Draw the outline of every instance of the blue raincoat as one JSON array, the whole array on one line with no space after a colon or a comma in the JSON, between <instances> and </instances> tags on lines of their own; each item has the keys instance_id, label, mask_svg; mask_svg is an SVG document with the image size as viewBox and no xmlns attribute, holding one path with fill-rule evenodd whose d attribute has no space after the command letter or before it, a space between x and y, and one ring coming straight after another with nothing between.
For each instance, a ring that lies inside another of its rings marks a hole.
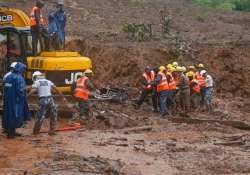
<instances>
[{"instance_id":1,"label":"blue raincoat","mask_svg":"<svg viewBox=\"0 0 250 175\"><path fill-rule=\"evenodd\" d=\"M16 66L16 67L12 73L8 76L6 78L4 82L4 87L3 108L3 128L7 129L10 128L18 128L22 127L23 123L28 120L30 119L30 115L28 107L28 105L26 97L25 86L26 86L24 78L22 77L22 73L23 73L26 67L24 64L20 63L19 62Z\"/></svg>"},{"instance_id":2,"label":"blue raincoat","mask_svg":"<svg viewBox=\"0 0 250 175\"><path fill-rule=\"evenodd\" d=\"M63 9L60 9L54 12L54 11L49 12L48 17L49 24L48 29L48 33L51 35L55 33L58 35L58 38L61 44L63 44L65 40L65 33L66 19L66 15Z\"/></svg>"}]
</instances>

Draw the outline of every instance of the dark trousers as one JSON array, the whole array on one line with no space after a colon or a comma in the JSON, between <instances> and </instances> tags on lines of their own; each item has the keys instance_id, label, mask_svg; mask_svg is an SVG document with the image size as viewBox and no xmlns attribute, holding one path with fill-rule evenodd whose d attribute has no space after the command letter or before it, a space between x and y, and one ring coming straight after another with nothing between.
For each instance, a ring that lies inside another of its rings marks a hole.
<instances>
[{"instance_id":1,"label":"dark trousers","mask_svg":"<svg viewBox=\"0 0 250 175\"><path fill-rule=\"evenodd\" d=\"M167 100L167 108L170 109L171 107L171 111L174 115L176 112L176 105L177 107L176 102L176 98L177 90L170 90L169 92L169 96Z\"/></svg>"},{"instance_id":2,"label":"dark trousers","mask_svg":"<svg viewBox=\"0 0 250 175\"><path fill-rule=\"evenodd\" d=\"M206 88L205 87L201 87L200 92L201 97L200 100L200 106L204 106L205 102Z\"/></svg>"},{"instance_id":3,"label":"dark trousers","mask_svg":"<svg viewBox=\"0 0 250 175\"><path fill-rule=\"evenodd\" d=\"M153 90L147 90L143 89L141 92L140 96L137 102L137 105L140 106L142 105L146 98L149 94L152 94L152 102L153 108L156 112L157 110L157 93Z\"/></svg>"},{"instance_id":4,"label":"dark trousers","mask_svg":"<svg viewBox=\"0 0 250 175\"><path fill-rule=\"evenodd\" d=\"M49 39L48 34L46 30L47 29L42 29L41 31L39 30L35 27L31 27L32 43L32 53L33 55L37 55L37 51L38 41L40 41L41 49L44 50L49 50Z\"/></svg>"},{"instance_id":5,"label":"dark trousers","mask_svg":"<svg viewBox=\"0 0 250 175\"><path fill-rule=\"evenodd\" d=\"M89 105L88 101L82 99L78 99L78 103L79 113L81 119L86 119L84 118L89 117L90 108Z\"/></svg>"},{"instance_id":6,"label":"dark trousers","mask_svg":"<svg viewBox=\"0 0 250 175\"><path fill-rule=\"evenodd\" d=\"M161 116L164 116L169 114L168 112L167 103L167 99L168 99L170 95L170 91L166 90L162 91L158 93L159 97L159 102L160 112Z\"/></svg>"}]
</instances>

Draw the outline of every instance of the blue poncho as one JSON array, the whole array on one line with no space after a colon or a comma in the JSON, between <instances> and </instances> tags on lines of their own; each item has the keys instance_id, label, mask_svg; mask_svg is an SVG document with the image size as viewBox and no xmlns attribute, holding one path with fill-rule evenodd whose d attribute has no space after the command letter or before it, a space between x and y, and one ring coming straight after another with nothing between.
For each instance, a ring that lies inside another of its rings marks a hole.
<instances>
[{"instance_id":1,"label":"blue poncho","mask_svg":"<svg viewBox=\"0 0 250 175\"><path fill-rule=\"evenodd\" d=\"M22 73L23 73L26 67L24 64L20 63L19 62L13 72L8 76L6 78L4 82L4 86L3 107L3 128L7 129L10 128L19 128L23 125L24 121L28 120L30 119L30 115L29 111L26 97L25 86L26 86L24 78L22 77Z\"/></svg>"}]
</instances>

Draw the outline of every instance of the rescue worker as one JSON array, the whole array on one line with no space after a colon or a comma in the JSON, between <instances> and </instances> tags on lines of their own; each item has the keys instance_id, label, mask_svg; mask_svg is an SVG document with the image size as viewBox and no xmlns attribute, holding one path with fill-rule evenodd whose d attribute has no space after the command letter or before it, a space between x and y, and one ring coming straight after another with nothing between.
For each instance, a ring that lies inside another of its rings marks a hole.
<instances>
[{"instance_id":1,"label":"rescue worker","mask_svg":"<svg viewBox=\"0 0 250 175\"><path fill-rule=\"evenodd\" d=\"M167 107L167 100L169 97L169 86L167 80L166 73L166 68L164 66L160 66L159 69L159 71L155 79L155 83L158 95L159 101L160 113L161 117L165 118L167 114L168 115L169 115Z\"/></svg>"},{"instance_id":2,"label":"rescue worker","mask_svg":"<svg viewBox=\"0 0 250 175\"><path fill-rule=\"evenodd\" d=\"M33 85L29 88L27 89L31 90L28 95L29 96L37 91L38 92L39 100L39 108L36 115L35 124L33 130L33 134L39 134L41 127L46 115L46 114L49 109L52 113L50 120L50 126L49 135L54 135L55 133L55 129L57 121L57 110L51 91L54 90L63 98L63 102L67 101L64 96L60 91L54 84L54 83L49 80L46 79L44 75L41 72L37 71L33 73L32 77L33 81Z\"/></svg>"},{"instance_id":3,"label":"rescue worker","mask_svg":"<svg viewBox=\"0 0 250 175\"><path fill-rule=\"evenodd\" d=\"M213 79L211 75L208 75L206 70L202 70L200 73L204 78L206 82L205 95L204 99L207 111L210 113L213 111L212 104L212 100L214 92L214 87L213 89L214 83Z\"/></svg>"},{"instance_id":4,"label":"rescue worker","mask_svg":"<svg viewBox=\"0 0 250 175\"><path fill-rule=\"evenodd\" d=\"M16 133L16 128L19 128L23 126L24 122L30 119L30 115L27 102L25 88L25 81L22 75L26 68L26 66L25 65L21 63L17 63L12 73L11 73L5 78L4 83L3 104L3 127L4 129L7 133L8 138L15 138L16 136L20 136L20 134Z\"/></svg>"},{"instance_id":5,"label":"rescue worker","mask_svg":"<svg viewBox=\"0 0 250 175\"><path fill-rule=\"evenodd\" d=\"M66 18L66 14L64 10L63 9L63 3L61 0L57 0L54 4L54 9L49 12L48 17L48 21L49 23L48 28L48 32L50 36L50 45L52 45L55 50L62 49L64 45L65 39L65 34Z\"/></svg>"},{"instance_id":6,"label":"rescue worker","mask_svg":"<svg viewBox=\"0 0 250 175\"><path fill-rule=\"evenodd\" d=\"M91 80L93 75L93 74L92 70L88 69L87 69L81 77L77 79L76 86L74 92L74 96L76 99L78 103L78 110L80 117L80 123L83 124L85 119L90 117L90 113L89 115L90 110L89 101L89 96L92 94L89 92L95 92L99 94L100 92L101 91L97 90Z\"/></svg>"},{"instance_id":7,"label":"rescue worker","mask_svg":"<svg viewBox=\"0 0 250 175\"><path fill-rule=\"evenodd\" d=\"M10 67L10 71L5 74L3 78L3 83L5 81L6 77L7 77L12 73L13 73L14 70L17 63L18 62L14 62L12 63L11 63ZM3 129L3 133L7 133L8 132L4 129ZM5 128L3 126L3 119L2 121L2 128Z\"/></svg>"},{"instance_id":8,"label":"rescue worker","mask_svg":"<svg viewBox=\"0 0 250 175\"><path fill-rule=\"evenodd\" d=\"M9 72L6 73L3 78L3 81L5 81L6 77L10 75L14 70L17 64L17 62L12 62L14 63L11 63Z\"/></svg>"},{"instance_id":9,"label":"rescue worker","mask_svg":"<svg viewBox=\"0 0 250 175\"><path fill-rule=\"evenodd\" d=\"M183 110L183 114L187 114L190 110L190 94L189 81L187 77L185 76L183 67L177 67L176 70L177 68L178 78L177 85L179 93L180 102Z\"/></svg>"},{"instance_id":10,"label":"rescue worker","mask_svg":"<svg viewBox=\"0 0 250 175\"><path fill-rule=\"evenodd\" d=\"M195 66L191 65L190 67L189 65L188 72L187 71L186 76L191 75L191 73L194 77L195 76L196 70L195 71Z\"/></svg>"},{"instance_id":11,"label":"rescue worker","mask_svg":"<svg viewBox=\"0 0 250 175\"><path fill-rule=\"evenodd\" d=\"M42 35L45 41L45 47L49 46L48 45L47 41L48 41L46 34L47 36L47 34L45 26L45 20L42 13L42 9L44 6L44 2L41 0L37 0L36 3L36 4L32 9L30 15L30 28L32 36L32 54L35 55L37 54L37 48L38 42L40 39L40 44L44 44L41 41L41 37Z\"/></svg>"},{"instance_id":12,"label":"rescue worker","mask_svg":"<svg viewBox=\"0 0 250 175\"><path fill-rule=\"evenodd\" d=\"M190 88L191 100L190 99L191 103L192 108L193 106L192 110L194 111L197 111L199 107L200 97L200 88L199 83L195 78L194 73L191 71L190 71L186 74L189 79Z\"/></svg>"},{"instance_id":13,"label":"rescue worker","mask_svg":"<svg viewBox=\"0 0 250 175\"><path fill-rule=\"evenodd\" d=\"M155 74L153 70L148 66L145 69L145 71L142 76L142 88L140 96L137 102L137 106L135 107L139 108L145 100L146 97L150 94L152 94L152 99L153 111L156 112L157 112L157 96L155 92L154 94L155 89L153 85L153 82L155 78Z\"/></svg>"},{"instance_id":14,"label":"rescue worker","mask_svg":"<svg viewBox=\"0 0 250 175\"><path fill-rule=\"evenodd\" d=\"M201 73L199 72L205 68L204 64L200 63L197 65L197 73Z\"/></svg>"},{"instance_id":15,"label":"rescue worker","mask_svg":"<svg viewBox=\"0 0 250 175\"><path fill-rule=\"evenodd\" d=\"M169 65L168 69L167 76L166 74L167 78L169 87L169 97L167 101L167 107L172 110L172 114L175 114L176 112L176 99L175 99L177 91L176 80L174 76L173 77L173 72L175 72L176 68L172 66L170 67Z\"/></svg>"},{"instance_id":16,"label":"rescue worker","mask_svg":"<svg viewBox=\"0 0 250 175\"><path fill-rule=\"evenodd\" d=\"M200 63L199 65L198 63L197 69L198 69L196 73L195 77L199 83L200 87L200 96L201 94L200 101L200 108L202 109L204 106L205 102L205 98L206 84L205 78L200 74L201 70L204 69L204 65Z\"/></svg>"}]
</instances>

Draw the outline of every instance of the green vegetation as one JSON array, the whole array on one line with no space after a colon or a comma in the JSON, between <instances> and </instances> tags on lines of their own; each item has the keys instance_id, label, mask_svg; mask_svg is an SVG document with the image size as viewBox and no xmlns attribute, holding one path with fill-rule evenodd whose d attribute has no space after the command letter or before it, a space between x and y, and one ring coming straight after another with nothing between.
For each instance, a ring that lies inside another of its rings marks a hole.
<instances>
[{"instance_id":1,"label":"green vegetation","mask_svg":"<svg viewBox=\"0 0 250 175\"><path fill-rule=\"evenodd\" d=\"M194 18L196 21L200 22L204 23L202 22L206 22L208 18L206 14L197 14L199 15L195 15Z\"/></svg>"},{"instance_id":2,"label":"green vegetation","mask_svg":"<svg viewBox=\"0 0 250 175\"><path fill-rule=\"evenodd\" d=\"M232 10L245 11L249 11L250 13L250 0L193 0L195 3L209 7L218 9L227 10Z\"/></svg>"},{"instance_id":3,"label":"green vegetation","mask_svg":"<svg viewBox=\"0 0 250 175\"><path fill-rule=\"evenodd\" d=\"M143 24L145 23L140 24L128 23L124 23L122 27L122 31L128 34L128 38L133 41L137 41L140 42L144 41L148 39L152 36L152 31L151 24Z\"/></svg>"}]
</instances>

